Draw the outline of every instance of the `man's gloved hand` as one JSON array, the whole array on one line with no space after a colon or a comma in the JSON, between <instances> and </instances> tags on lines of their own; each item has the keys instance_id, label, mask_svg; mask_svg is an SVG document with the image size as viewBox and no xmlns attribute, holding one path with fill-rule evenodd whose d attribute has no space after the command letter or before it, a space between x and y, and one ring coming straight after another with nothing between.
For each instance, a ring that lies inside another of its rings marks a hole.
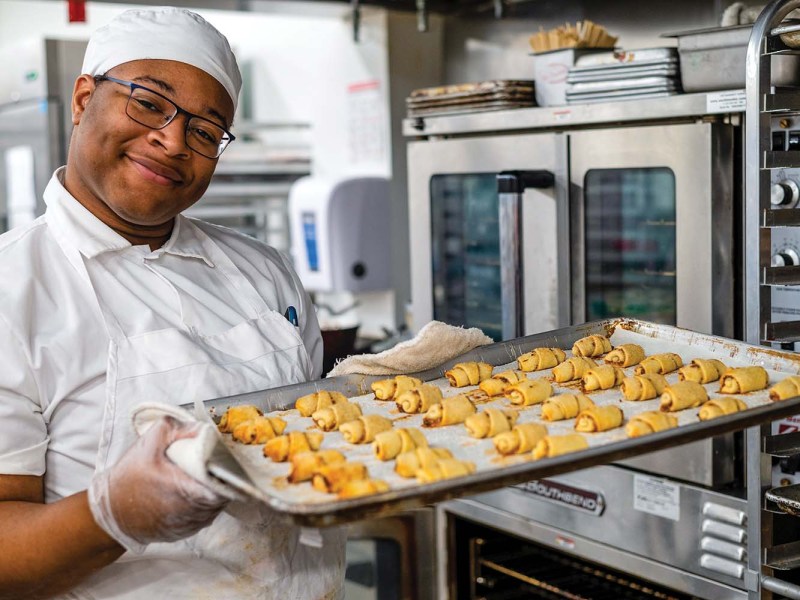
<instances>
[{"instance_id":1,"label":"man's gloved hand","mask_svg":"<svg viewBox=\"0 0 800 600\"><path fill-rule=\"evenodd\" d=\"M171 417L161 417L135 442L115 465L95 475L88 490L89 507L97 524L128 551L141 552L150 542L170 542L188 537L210 524L229 501L186 473L166 456L166 450L175 441L196 436L202 424L193 422L181 422Z\"/></svg>"}]
</instances>

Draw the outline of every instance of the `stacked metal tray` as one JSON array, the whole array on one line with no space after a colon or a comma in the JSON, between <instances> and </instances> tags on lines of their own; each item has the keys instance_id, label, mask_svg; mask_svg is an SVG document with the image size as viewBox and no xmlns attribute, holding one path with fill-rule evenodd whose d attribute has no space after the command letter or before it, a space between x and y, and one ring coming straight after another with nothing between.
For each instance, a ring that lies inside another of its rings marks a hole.
<instances>
[{"instance_id":1,"label":"stacked metal tray","mask_svg":"<svg viewBox=\"0 0 800 600\"><path fill-rule=\"evenodd\" d=\"M529 80L493 80L484 82L459 84L414 90L406 100L408 117L416 117L519 108L535 106L534 82Z\"/></svg>"},{"instance_id":2,"label":"stacked metal tray","mask_svg":"<svg viewBox=\"0 0 800 600\"><path fill-rule=\"evenodd\" d=\"M449 447L457 458L473 461L477 468L471 475L424 485L395 475L392 461L382 463L373 457L370 445L347 445L338 432L327 433L322 447L339 449L350 459L365 462L372 477L385 480L392 488L386 493L345 500L313 490L308 483L289 485L286 479L290 466L286 463L274 463L263 457L261 447L241 445L224 436L208 467L211 474L272 507L286 519L302 525L324 526L380 515L619 460L740 429L800 412L800 397L775 403L769 401L767 390L737 396L747 404L747 410L709 421L699 421L696 409L677 412L678 428L629 440L621 428L601 433L585 434L590 448L550 459L531 461L529 456L503 457L496 453L491 440L469 438L463 425L424 429L430 445ZM686 364L695 358L717 358L729 366L759 365L768 370L771 385L788 375L800 373L800 358L795 354L643 321L618 319L599 321L482 347L437 368L416 375L422 379L441 387L445 396L475 391L475 387L450 389L442 373L458 361L479 360L496 365L495 372L516 367L516 357L537 347L560 347L568 351L576 340L595 333L608 335L612 344L639 343L648 355L667 351L679 353ZM370 383L382 377L344 376L204 403L209 415L216 419L229 406L252 403L289 421L287 430L313 430L311 419L302 417L292 408L297 397L322 389L340 391L359 404L365 414L380 413L395 420L395 426L420 427L422 415L408 415L398 412L393 402L377 401L369 391ZM658 399L642 402L623 402L618 388L589 394L596 405L615 404L622 407L626 420L635 414L658 408ZM573 432L573 420L546 423L550 435ZM540 407L522 408L518 422L540 422ZM475 394L480 409L489 406L510 406L505 399L486 400ZM575 384L554 384L554 393L576 393ZM551 378L550 370L528 373L531 378ZM705 385L711 397L719 396L717 382ZM669 383L677 381L676 372L666 376Z\"/></svg>"},{"instance_id":3,"label":"stacked metal tray","mask_svg":"<svg viewBox=\"0 0 800 600\"><path fill-rule=\"evenodd\" d=\"M677 51L673 48L653 48L644 50L616 51L590 55L579 58L568 73L566 97L568 103L586 103L665 96L680 93L680 77Z\"/></svg>"}]
</instances>

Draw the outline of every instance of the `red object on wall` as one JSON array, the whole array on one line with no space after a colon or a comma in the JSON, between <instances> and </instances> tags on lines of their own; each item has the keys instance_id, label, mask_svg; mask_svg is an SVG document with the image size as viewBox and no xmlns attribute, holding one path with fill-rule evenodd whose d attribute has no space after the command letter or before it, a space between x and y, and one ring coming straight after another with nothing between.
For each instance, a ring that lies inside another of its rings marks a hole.
<instances>
[{"instance_id":1,"label":"red object on wall","mask_svg":"<svg viewBox=\"0 0 800 600\"><path fill-rule=\"evenodd\" d=\"M86 22L85 0L68 0L68 6L69 22Z\"/></svg>"}]
</instances>

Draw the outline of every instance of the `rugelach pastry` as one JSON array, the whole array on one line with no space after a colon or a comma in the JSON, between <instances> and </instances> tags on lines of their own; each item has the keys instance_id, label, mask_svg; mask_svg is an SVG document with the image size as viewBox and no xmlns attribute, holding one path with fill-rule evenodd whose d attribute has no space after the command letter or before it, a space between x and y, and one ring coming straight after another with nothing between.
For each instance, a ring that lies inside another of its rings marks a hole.
<instances>
[{"instance_id":1,"label":"rugelach pastry","mask_svg":"<svg viewBox=\"0 0 800 600\"><path fill-rule=\"evenodd\" d=\"M634 368L634 373L639 375L655 373L660 374L667 374L672 372L683 366L682 358L676 353L667 352L659 354L652 355L645 358Z\"/></svg>"},{"instance_id":2,"label":"rugelach pastry","mask_svg":"<svg viewBox=\"0 0 800 600\"><path fill-rule=\"evenodd\" d=\"M747 409L747 405L743 401L738 398L732 397L717 397L703 404L698 413L699 420L708 420L742 411Z\"/></svg>"},{"instance_id":3,"label":"rugelach pastry","mask_svg":"<svg viewBox=\"0 0 800 600\"><path fill-rule=\"evenodd\" d=\"M590 358L582 357L571 357L557 366L552 371L555 383L562 383L581 379L588 370L597 366L596 362Z\"/></svg>"},{"instance_id":4,"label":"rugelach pastry","mask_svg":"<svg viewBox=\"0 0 800 600\"><path fill-rule=\"evenodd\" d=\"M645 355L643 348L637 344L621 344L623 345L617 346L604 357L604 361L608 364L623 368L629 367L637 364L644 359Z\"/></svg>"},{"instance_id":5,"label":"rugelach pastry","mask_svg":"<svg viewBox=\"0 0 800 600\"><path fill-rule=\"evenodd\" d=\"M632 401L643 401L653 399L661 395L667 384L665 377L661 374L651 373L652 374L636 375L623 379L620 389L625 400Z\"/></svg>"},{"instance_id":6,"label":"rugelach pastry","mask_svg":"<svg viewBox=\"0 0 800 600\"><path fill-rule=\"evenodd\" d=\"M659 409L663 412L674 412L690 408L695 408L708 401L709 398L706 390L701 384L690 381L680 381L666 387L661 397Z\"/></svg>"},{"instance_id":7,"label":"rugelach pastry","mask_svg":"<svg viewBox=\"0 0 800 600\"><path fill-rule=\"evenodd\" d=\"M566 359L566 354L561 348L536 348L533 351L523 354L517 358L518 368L525 372L531 372L555 367Z\"/></svg>"},{"instance_id":8,"label":"rugelach pastry","mask_svg":"<svg viewBox=\"0 0 800 600\"><path fill-rule=\"evenodd\" d=\"M589 397L582 394L561 394L545 400L542 406L542 418L547 421L557 421L576 417L580 411L584 410L595 405Z\"/></svg>"},{"instance_id":9,"label":"rugelach pastry","mask_svg":"<svg viewBox=\"0 0 800 600\"><path fill-rule=\"evenodd\" d=\"M478 413L471 415L465 419L464 424L470 436L477 438L493 437L497 434L510 431L515 423L518 416L517 412L513 410L504 410L497 408L489 407Z\"/></svg>"},{"instance_id":10,"label":"rugelach pastry","mask_svg":"<svg viewBox=\"0 0 800 600\"><path fill-rule=\"evenodd\" d=\"M402 453L398 455L395 464L395 471L399 476L407 478L415 477L418 470L422 468L427 468L444 458L452 458L452 453L446 448L420 448L407 452Z\"/></svg>"},{"instance_id":11,"label":"rugelach pastry","mask_svg":"<svg viewBox=\"0 0 800 600\"><path fill-rule=\"evenodd\" d=\"M324 431L333 431L338 429L342 424L360 417L362 413L359 405L351 402L338 403L326 408L315 411L311 416L314 421L319 428Z\"/></svg>"},{"instance_id":12,"label":"rugelach pastry","mask_svg":"<svg viewBox=\"0 0 800 600\"><path fill-rule=\"evenodd\" d=\"M218 427L219 431L223 433L232 433L236 426L243 422L263 415L262 411L253 405L242 405L228 408L221 418Z\"/></svg>"},{"instance_id":13,"label":"rugelach pastry","mask_svg":"<svg viewBox=\"0 0 800 600\"><path fill-rule=\"evenodd\" d=\"M477 385L482 381L492 376L493 367L487 363L481 362L467 362L454 365L453 368L444 373L452 387L462 387L472 385Z\"/></svg>"},{"instance_id":14,"label":"rugelach pastry","mask_svg":"<svg viewBox=\"0 0 800 600\"><path fill-rule=\"evenodd\" d=\"M358 462L345 462L326 465L319 468L314 474L312 478L312 487L317 490L328 493L337 493L342 490L347 483L353 481L367 479L368 473L365 465Z\"/></svg>"},{"instance_id":15,"label":"rugelach pastry","mask_svg":"<svg viewBox=\"0 0 800 600\"><path fill-rule=\"evenodd\" d=\"M417 378L404 375L398 375L394 378L377 381L371 384L371 388L375 395L376 399L381 400L395 400L404 392L423 383Z\"/></svg>"},{"instance_id":16,"label":"rugelach pastry","mask_svg":"<svg viewBox=\"0 0 800 600\"><path fill-rule=\"evenodd\" d=\"M263 444L272 439L282 434L286 427L286 423L282 418L274 417L259 416L252 419L239 423L234 429L232 433L233 439L244 444Z\"/></svg>"},{"instance_id":17,"label":"rugelach pastry","mask_svg":"<svg viewBox=\"0 0 800 600\"><path fill-rule=\"evenodd\" d=\"M372 446L374 454L379 460L384 461L393 459L401 453L410 451L420 447L428 447L428 443L423 433L417 429L413 428L402 428L381 432L376 435Z\"/></svg>"},{"instance_id":18,"label":"rugelach pastry","mask_svg":"<svg viewBox=\"0 0 800 600\"><path fill-rule=\"evenodd\" d=\"M677 427L678 421L676 417L668 413L653 411L647 411L631 417L625 426L625 431L628 437L637 437Z\"/></svg>"},{"instance_id":19,"label":"rugelach pastry","mask_svg":"<svg viewBox=\"0 0 800 600\"><path fill-rule=\"evenodd\" d=\"M789 376L772 386L769 391L769 398L773 401L785 400L800 395L800 376Z\"/></svg>"},{"instance_id":20,"label":"rugelach pastry","mask_svg":"<svg viewBox=\"0 0 800 600\"><path fill-rule=\"evenodd\" d=\"M347 481L338 494L338 499L344 499L360 497L389 491L390 487L384 480L364 479L363 480Z\"/></svg>"},{"instance_id":21,"label":"rugelach pastry","mask_svg":"<svg viewBox=\"0 0 800 600\"><path fill-rule=\"evenodd\" d=\"M623 370L618 367L610 365L601 365L590 369L582 376L582 387L585 392L600 390L610 389L620 384L625 377Z\"/></svg>"},{"instance_id":22,"label":"rugelach pastry","mask_svg":"<svg viewBox=\"0 0 800 600\"><path fill-rule=\"evenodd\" d=\"M577 357L596 357L611 351L612 347L609 339L604 336L595 334L580 339L575 342L572 348L573 355Z\"/></svg>"},{"instance_id":23,"label":"rugelach pastry","mask_svg":"<svg viewBox=\"0 0 800 600\"><path fill-rule=\"evenodd\" d=\"M413 414L426 412L432 405L441 402L443 396L440 388L430 384L421 384L399 395L396 400L396 404L399 410L405 413Z\"/></svg>"},{"instance_id":24,"label":"rugelach pastry","mask_svg":"<svg viewBox=\"0 0 800 600\"><path fill-rule=\"evenodd\" d=\"M678 369L678 374L679 380L693 381L702 384L711 383L709 382L717 381L727 368L722 362L716 359L693 359L691 363Z\"/></svg>"},{"instance_id":25,"label":"rugelach pastry","mask_svg":"<svg viewBox=\"0 0 800 600\"><path fill-rule=\"evenodd\" d=\"M287 479L291 483L298 483L311 480L314 474L323 466L347 462L345 456L338 451L332 450L326 450L301 452L293 455L290 460L292 467Z\"/></svg>"},{"instance_id":26,"label":"rugelach pastry","mask_svg":"<svg viewBox=\"0 0 800 600\"><path fill-rule=\"evenodd\" d=\"M284 462L296 454L301 452L305 452L319 449L324 436L321 432L301 432L293 431L268 441L263 448L263 455L276 462Z\"/></svg>"},{"instance_id":27,"label":"rugelach pastry","mask_svg":"<svg viewBox=\"0 0 800 600\"><path fill-rule=\"evenodd\" d=\"M532 452L532 456L534 460L553 457L569 453L588 448L588 443L583 435L577 434L565 434L567 435L546 436L539 441Z\"/></svg>"},{"instance_id":28,"label":"rugelach pastry","mask_svg":"<svg viewBox=\"0 0 800 600\"><path fill-rule=\"evenodd\" d=\"M489 397L502 395L509 386L520 382L526 380L524 372L517 370L509 370L494 375L490 378L484 380L479 384L479 388L485 392Z\"/></svg>"},{"instance_id":29,"label":"rugelach pastry","mask_svg":"<svg viewBox=\"0 0 800 600\"><path fill-rule=\"evenodd\" d=\"M350 421L343 423L339 426L339 431L347 442L354 444L360 444L372 442L377 434L391 429L393 425L391 420L380 415L371 414L369 415L363 415Z\"/></svg>"},{"instance_id":30,"label":"rugelach pastry","mask_svg":"<svg viewBox=\"0 0 800 600\"><path fill-rule=\"evenodd\" d=\"M456 424L464 422L467 417L476 412L476 408L464 394L460 394L452 397L444 398L441 402L431 406L423 418L423 426L428 427L444 426Z\"/></svg>"},{"instance_id":31,"label":"rugelach pastry","mask_svg":"<svg viewBox=\"0 0 800 600\"><path fill-rule=\"evenodd\" d=\"M759 366L732 368L723 373L720 379L720 387L719 392L729 394L743 393L766 389L769 383L768 379L768 375L765 369Z\"/></svg>"},{"instance_id":32,"label":"rugelach pastry","mask_svg":"<svg viewBox=\"0 0 800 600\"><path fill-rule=\"evenodd\" d=\"M515 425L511 431L496 435L493 439L494 446L499 453L503 455L522 454L532 451L538 442L547 435L547 430L545 426L537 423L525 423Z\"/></svg>"},{"instance_id":33,"label":"rugelach pastry","mask_svg":"<svg viewBox=\"0 0 800 600\"><path fill-rule=\"evenodd\" d=\"M295 407L303 417L309 417L318 410L328 408L336 404L348 402L347 397L338 392L332 391L319 391L298 398L295 403Z\"/></svg>"},{"instance_id":34,"label":"rugelach pastry","mask_svg":"<svg viewBox=\"0 0 800 600\"><path fill-rule=\"evenodd\" d=\"M463 461L453 458L444 458L427 467L420 468L416 474L417 481L423 484L468 475L475 472L475 464L469 461Z\"/></svg>"},{"instance_id":35,"label":"rugelach pastry","mask_svg":"<svg viewBox=\"0 0 800 600\"><path fill-rule=\"evenodd\" d=\"M512 404L522 406L529 406L540 403L552 395L552 385L547 381L543 379L526 379L526 380L508 387L505 392L505 396Z\"/></svg>"},{"instance_id":36,"label":"rugelach pastry","mask_svg":"<svg viewBox=\"0 0 800 600\"><path fill-rule=\"evenodd\" d=\"M611 405L589 407L580 412L576 418L574 429L577 431L583 433L601 432L616 428L621 426L624 419L623 411L617 406Z\"/></svg>"}]
</instances>

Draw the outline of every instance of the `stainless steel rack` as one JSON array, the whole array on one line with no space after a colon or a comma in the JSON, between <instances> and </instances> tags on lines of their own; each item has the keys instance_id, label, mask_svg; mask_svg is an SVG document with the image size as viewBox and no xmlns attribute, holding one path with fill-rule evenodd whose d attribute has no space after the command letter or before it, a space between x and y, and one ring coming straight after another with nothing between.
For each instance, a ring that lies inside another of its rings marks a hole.
<instances>
[{"instance_id":1,"label":"stainless steel rack","mask_svg":"<svg viewBox=\"0 0 800 600\"><path fill-rule=\"evenodd\" d=\"M800 93L773 87L771 67L774 55L800 52L785 45L779 35L800 27L782 24L787 15L800 6L800 0L773 0L762 12L754 25L748 47L746 69L747 74L745 140L744 246L744 296L745 340L750 343L781 347L800 341L800 321L774 321L772 311L772 289L778 286L800 286L800 269L797 265L773 266L771 252L773 228L800 226L800 208L774 208L770 199L775 169L800 168L800 152L773 146L773 130L782 131L792 119L800 118ZM748 504L748 570L744 576L749 598L772 598L774 594L790 598L800 598L800 586L783 580L777 574L800 567L800 541L776 543L777 523L792 506L792 489L771 489L773 458L800 453L800 437L795 434L773 435L771 425L748 428L746 435L747 494Z\"/></svg>"}]
</instances>

